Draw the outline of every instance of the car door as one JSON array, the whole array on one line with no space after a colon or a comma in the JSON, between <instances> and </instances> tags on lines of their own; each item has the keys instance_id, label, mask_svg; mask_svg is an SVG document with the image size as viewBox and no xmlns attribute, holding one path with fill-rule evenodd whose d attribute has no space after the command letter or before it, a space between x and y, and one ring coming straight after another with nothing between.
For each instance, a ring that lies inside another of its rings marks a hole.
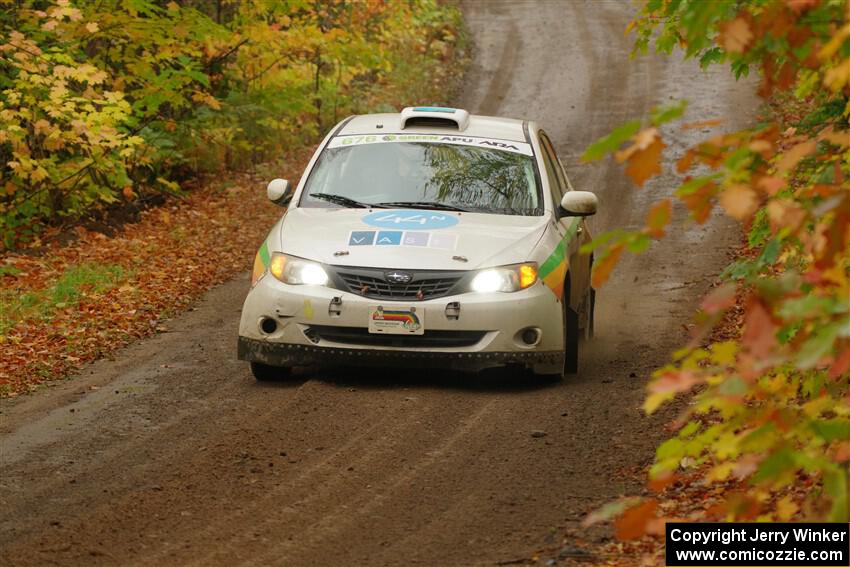
<instances>
[{"instance_id":1,"label":"car door","mask_svg":"<svg viewBox=\"0 0 850 567\"><path fill-rule=\"evenodd\" d=\"M576 222L575 232L568 245L569 268L571 284L571 292L570 305L578 311L590 282L590 264L589 257L579 253L580 246L589 240L584 219L573 217L559 217L558 210L562 195L572 189L561 163L548 136L541 130L539 134L540 144L543 151L543 157L552 190L552 195L555 205L555 214L558 215L557 223L562 236L566 235Z\"/></svg>"}]
</instances>

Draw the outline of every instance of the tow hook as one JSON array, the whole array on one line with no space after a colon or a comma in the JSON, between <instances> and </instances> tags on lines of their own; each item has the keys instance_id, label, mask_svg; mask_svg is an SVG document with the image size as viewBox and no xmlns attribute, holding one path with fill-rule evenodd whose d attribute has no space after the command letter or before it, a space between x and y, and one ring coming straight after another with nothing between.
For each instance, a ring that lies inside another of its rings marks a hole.
<instances>
[{"instance_id":1,"label":"tow hook","mask_svg":"<svg viewBox=\"0 0 850 567\"><path fill-rule=\"evenodd\" d=\"M447 319L454 320L458 320L460 315L460 311L461 307L459 302L449 302L446 306L445 311L445 315Z\"/></svg>"},{"instance_id":2,"label":"tow hook","mask_svg":"<svg viewBox=\"0 0 850 567\"><path fill-rule=\"evenodd\" d=\"M330 301L328 309L328 313L330 317L339 317L341 314L342 298L338 296L334 296Z\"/></svg>"}]
</instances>

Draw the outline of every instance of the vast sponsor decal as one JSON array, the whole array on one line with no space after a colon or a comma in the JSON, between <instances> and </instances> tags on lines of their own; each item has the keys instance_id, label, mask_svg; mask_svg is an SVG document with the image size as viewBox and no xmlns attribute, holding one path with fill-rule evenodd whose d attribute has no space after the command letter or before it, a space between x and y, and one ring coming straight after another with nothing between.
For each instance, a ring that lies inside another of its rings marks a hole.
<instances>
[{"instance_id":1,"label":"vast sponsor decal","mask_svg":"<svg viewBox=\"0 0 850 567\"><path fill-rule=\"evenodd\" d=\"M457 246L458 234L435 233L416 231L390 231L356 230L349 233L348 246L395 246L426 247L450 250L454 250Z\"/></svg>"},{"instance_id":2,"label":"vast sponsor decal","mask_svg":"<svg viewBox=\"0 0 850 567\"><path fill-rule=\"evenodd\" d=\"M327 148L336 148L357 145L385 143L437 143L491 148L531 156L533 152L530 144L509 140L468 136L457 136L426 134L383 134L381 135L343 135L334 137L328 144Z\"/></svg>"},{"instance_id":3,"label":"vast sponsor decal","mask_svg":"<svg viewBox=\"0 0 850 567\"><path fill-rule=\"evenodd\" d=\"M543 283L553 291L560 301L563 299L564 283L568 267L567 252L570 241L575 237L580 222L580 218L575 218L572 223L568 228L563 238L558 244L553 251L541 265L538 274Z\"/></svg>"},{"instance_id":4,"label":"vast sponsor decal","mask_svg":"<svg viewBox=\"0 0 850 567\"><path fill-rule=\"evenodd\" d=\"M376 246L397 246L401 244L402 240L403 232L399 231L378 231L376 238Z\"/></svg>"},{"instance_id":5,"label":"vast sponsor decal","mask_svg":"<svg viewBox=\"0 0 850 567\"><path fill-rule=\"evenodd\" d=\"M459 221L457 216L447 213L431 211L403 210L383 210L366 215L361 219L364 224L381 228L404 230L431 230L447 228L457 225Z\"/></svg>"}]
</instances>

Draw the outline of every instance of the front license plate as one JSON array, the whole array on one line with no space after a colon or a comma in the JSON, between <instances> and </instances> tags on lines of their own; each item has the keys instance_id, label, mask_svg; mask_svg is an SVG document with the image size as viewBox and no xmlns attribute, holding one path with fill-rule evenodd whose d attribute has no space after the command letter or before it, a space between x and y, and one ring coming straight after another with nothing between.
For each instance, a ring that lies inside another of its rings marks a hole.
<instances>
[{"instance_id":1,"label":"front license plate","mask_svg":"<svg viewBox=\"0 0 850 567\"><path fill-rule=\"evenodd\" d=\"M422 335L425 329L424 310L414 307L404 308L375 305L369 307L368 332L373 333Z\"/></svg>"}]
</instances>

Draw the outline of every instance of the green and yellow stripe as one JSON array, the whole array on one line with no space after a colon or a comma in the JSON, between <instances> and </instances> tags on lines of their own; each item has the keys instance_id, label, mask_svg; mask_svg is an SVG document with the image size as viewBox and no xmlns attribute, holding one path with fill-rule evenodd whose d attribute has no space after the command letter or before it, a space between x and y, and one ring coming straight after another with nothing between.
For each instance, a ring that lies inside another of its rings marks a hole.
<instances>
[{"instance_id":1,"label":"green and yellow stripe","mask_svg":"<svg viewBox=\"0 0 850 567\"><path fill-rule=\"evenodd\" d=\"M254 286L268 267L270 262L270 255L267 243L265 240L256 254L253 266L252 275L252 286Z\"/></svg>"},{"instance_id":2,"label":"green and yellow stripe","mask_svg":"<svg viewBox=\"0 0 850 567\"><path fill-rule=\"evenodd\" d=\"M564 283L568 268L567 252L570 241L575 237L581 219L577 216L567 229L564 236L547 259L541 264L538 274L543 283L552 290L559 300L563 299Z\"/></svg>"}]
</instances>

